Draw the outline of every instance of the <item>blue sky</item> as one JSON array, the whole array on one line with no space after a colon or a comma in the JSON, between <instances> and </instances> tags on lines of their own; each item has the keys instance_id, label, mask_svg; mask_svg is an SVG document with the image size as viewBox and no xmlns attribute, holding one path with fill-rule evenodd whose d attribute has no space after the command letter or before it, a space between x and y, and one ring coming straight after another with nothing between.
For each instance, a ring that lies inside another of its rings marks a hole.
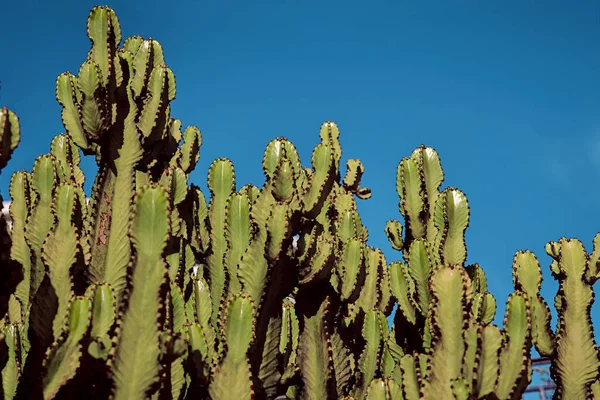
<instances>
[{"instance_id":1,"label":"blue sky","mask_svg":"<svg viewBox=\"0 0 600 400\"><path fill-rule=\"evenodd\" d=\"M490 289L500 304L497 321L501 321L505 300L512 289L511 264L515 250L529 248L539 256L544 273L543 294L551 305L557 287L549 272L549 258L544 251L544 243L564 236L580 238L588 248L600 225L598 206L600 167L600 4L596 1L517 1L487 2L465 1L303 1L218 2L214 1L108 1L119 17L124 36L139 34L159 40L164 46L167 64L174 70L179 90L171 112L186 125L198 125L204 136L201 159L191 180L205 188L207 167L219 155L233 159L239 184L263 182L260 164L265 145L276 136L285 136L296 144L306 164L317 141L320 123L331 119L340 125L344 157L361 158L366 168L363 184L373 189L373 197L359 205L362 218L370 230L370 243L383 249L389 261L401 258L388 244L383 230L386 220L399 217L394 181L397 163L421 143L435 147L441 155L447 184L462 189L470 200L472 222L467 232L468 262L479 262L487 273ZM17 112L21 120L23 141L0 179L0 189L6 198L10 176L16 169L30 169L35 157L48 151L51 138L64 130L54 95L55 76L66 70L77 71L90 46L84 29L93 1L63 0L59 3L42 1L11 1L3 5L0 37L4 38L2 49L0 103ZM88 158L84 164L90 172L95 162ZM593 316L598 326L600 308L594 308Z\"/></svg>"}]
</instances>

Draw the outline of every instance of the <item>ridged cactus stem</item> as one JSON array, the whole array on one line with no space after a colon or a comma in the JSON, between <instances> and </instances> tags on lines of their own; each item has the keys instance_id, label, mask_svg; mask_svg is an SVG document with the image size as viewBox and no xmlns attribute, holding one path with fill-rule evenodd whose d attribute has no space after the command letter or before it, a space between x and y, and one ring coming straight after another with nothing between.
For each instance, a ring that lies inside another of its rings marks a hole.
<instances>
[{"instance_id":1,"label":"ridged cactus stem","mask_svg":"<svg viewBox=\"0 0 600 400\"><path fill-rule=\"evenodd\" d=\"M143 190L136 196L133 221L131 223L131 233L136 255L132 265L131 280L132 289L126 300L127 307L119 324L115 351L110 357L111 375L115 382L114 399L145 399L158 383L162 368L159 357L160 333L159 325L165 302L165 286L168 275L168 270L162 254L169 234L169 215L167 195L162 187L150 187Z\"/></svg>"},{"instance_id":2,"label":"ridged cactus stem","mask_svg":"<svg viewBox=\"0 0 600 400\"><path fill-rule=\"evenodd\" d=\"M209 170L208 182L208 186L211 192L211 197L209 209L210 230L211 246L212 250L207 259L211 296L213 300L213 313L216 317L218 313L220 303L224 295L225 288L227 283L227 271L225 270L224 257L227 250L227 240L225 234L227 203L229 196L235 191L235 179L233 165L229 160L219 159L213 162Z\"/></svg>"},{"instance_id":3,"label":"ridged cactus stem","mask_svg":"<svg viewBox=\"0 0 600 400\"><path fill-rule=\"evenodd\" d=\"M555 397L565 399L588 398L591 394L591 386L598 378L598 373L600 366L600 357L593 333L590 311L594 298L591 283L585 280L586 274L590 267L589 258L581 242L575 239L570 240L563 238L558 242L547 243L546 250L553 259L552 268L553 275L559 280L559 289L556 300L558 306L559 318L556 336L556 357L551 364L551 374L557 384L557 388Z\"/></svg>"},{"instance_id":4,"label":"ridged cactus stem","mask_svg":"<svg viewBox=\"0 0 600 400\"><path fill-rule=\"evenodd\" d=\"M0 108L0 171L5 167L11 157L12 153L16 148L20 141L20 125L19 120L16 114L5 107Z\"/></svg>"},{"instance_id":5,"label":"ridged cactus stem","mask_svg":"<svg viewBox=\"0 0 600 400\"><path fill-rule=\"evenodd\" d=\"M433 275L431 288L434 304L431 313L431 323L433 339L431 351L428 356L427 369L427 378L421 392L425 399L437 400L450 398L452 390L451 385L452 381L461 377L463 358L466 346L463 340L463 332L467 324L466 313L469 292L465 290L468 284L468 277L462 268L452 267L442 267Z\"/></svg>"}]
</instances>

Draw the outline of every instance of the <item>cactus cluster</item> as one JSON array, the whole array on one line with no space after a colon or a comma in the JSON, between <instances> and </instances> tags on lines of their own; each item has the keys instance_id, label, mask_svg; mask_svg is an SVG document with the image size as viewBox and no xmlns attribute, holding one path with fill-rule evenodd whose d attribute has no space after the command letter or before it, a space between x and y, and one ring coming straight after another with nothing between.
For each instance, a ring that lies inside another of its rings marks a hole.
<instances>
[{"instance_id":1,"label":"cactus cluster","mask_svg":"<svg viewBox=\"0 0 600 400\"><path fill-rule=\"evenodd\" d=\"M512 269L514 292L508 297L503 329L492 324L496 310L496 300L487 290L485 273L478 264L466 265L465 231L468 226L470 214L466 196L460 190L450 187L440 190L444 177L438 154L430 147L420 146L408 157L401 160L397 172L397 191L400 198L399 208L405 222L406 233L399 221L391 220L386 225L386 232L393 248L401 252L404 262L393 262L390 266L392 292L399 305L393 327L397 345L403 348L417 370L409 373L410 384L404 384L405 388L417 387L412 398L405 392L405 399L519 399L531 380L532 370L530 351L533 345L539 354L552 360L551 375L557 386L554 399L583 399L598 398L600 358L593 334L590 311L593 300L593 285L600 263L600 233L594 238L594 253L588 254L579 240L562 238L559 242L549 242L545 249L553 259L550 271L560 284L555 303L559 318L555 333L550 326L550 308L540 294L542 275L539 262L531 251L518 251L514 257Z\"/></svg>"},{"instance_id":2,"label":"cactus cluster","mask_svg":"<svg viewBox=\"0 0 600 400\"><path fill-rule=\"evenodd\" d=\"M599 359L590 317L594 283L600 273L600 235L596 237L594 252L588 255L579 241L563 239L546 247L553 260L551 271L560 284L555 303L560 318L555 332L550 329L550 309L540 294L541 270L535 255L527 250L516 253L513 265L514 292L508 298L503 328L493 325L497 302L487 290L485 274L479 265L466 265L465 231L471 215L465 194L455 188L440 189L444 177L439 157L432 148L421 146L399 164L396 183L404 224L389 220L385 229L393 248L401 252L402 261L387 262L381 250L368 245L368 232L357 211L357 200L370 198L370 189L360 186L364 168L359 159L349 159L342 178L339 130L333 122L324 122L309 166L302 165L294 144L282 137L268 143L261 163L266 178L263 186L238 185L231 160L217 158L208 169L209 200L188 178L199 158L201 135L196 127L185 128L169 112L176 93L174 73L165 65L162 47L156 40L131 37L123 41L117 15L108 7L94 7L88 19L87 30L92 46L77 75L66 72L58 77L55 90L66 132L53 138L49 153L38 158L30 171L15 172L10 183L10 227L0 218L3 283L0 287L0 347L1 391L5 399L273 399L281 395L289 399L519 399L531 378L531 347L551 359L557 399L600 398ZM0 110L0 168L5 165L19 140L19 122L12 111ZM83 187L85 177L79 166L81 154L95 156L99 169L88 201ZM398 308L391 326L388 322L395 304Z\"/></svg>"}]
</instances>

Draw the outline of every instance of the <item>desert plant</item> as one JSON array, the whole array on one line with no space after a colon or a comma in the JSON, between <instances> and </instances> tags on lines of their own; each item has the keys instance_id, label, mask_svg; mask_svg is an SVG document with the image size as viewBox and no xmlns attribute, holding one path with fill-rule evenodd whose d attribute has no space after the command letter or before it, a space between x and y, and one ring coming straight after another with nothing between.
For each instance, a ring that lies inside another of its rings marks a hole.
<instances>
[{"instance_id":1,"label":"desert plant","mask_svg":"<svg viewBox=\"0 0 600 400\"><path fill-rule=\"evenodd\" d=\"M589 310L599 266L599 235L593 255L588 255L578 241L562 239L547 246L560 287L556 302L560 317L556 333L551 332L549 308L539 293L542 272L532 252L518 252L513 263L514 293L509 296L503 330L491 324L497 307L479 265L467 265L464 233L470 218L466 195L453 187L439 191L444 176L437 152L424 145L400 162L396 184L406 228L394 220L385 225L388 238L404 259L388 265L381 250L368 245L368 232L357 211L356 200L370 198L371 190L360 186L364 167L358 159L349 159L342 179L339 129L333 122L323 123L309 168L302 165L294 145L282 136L267 144L262 163L265 179L263 186L238 186L232 161L218 157L208 169L209 203L200 189L187 181L199 158L201 135L196 127L185 128L169 112L176 93L174 74L165 64L162 46L155 40L132 36L123 42L117 15L108 7L94 7L88 19L87 30L92 46L77 75L66 72L58 77L55 90L66 132L53 138L49 154L38 157L31 172L17 171L10 182L12 228L2 222L2 258L6 283L0 292L2 393L6 399L68 398L163 399L270 399L283 395L291 399L517 399L531 380L530 346L553 358L552 374L558 384L557 399L585 398L598 394L598 352L592 334ZM3 167L19 139L17 117L2 109L0 161ZM79 166L81 154L95 156L98 169L89 202L83 190L84 175ZM394 304L399 305L391 329L388 323Z\"/></svg>"}]
</instances>

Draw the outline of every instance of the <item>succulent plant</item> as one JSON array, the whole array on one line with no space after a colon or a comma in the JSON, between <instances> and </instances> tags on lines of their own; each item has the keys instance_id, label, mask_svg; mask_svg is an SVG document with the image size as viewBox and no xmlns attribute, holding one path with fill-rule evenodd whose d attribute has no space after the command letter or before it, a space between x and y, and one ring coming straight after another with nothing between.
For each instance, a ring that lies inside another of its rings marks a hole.
<instances>
[{"instance_id":1,"label":"succulent plant","mask_svg":"<svg viewBox=\"0 0 600 400\"><path fill-rule=\"evenodd\" d=\"M208 170L209 201L188 176L198 161L202 137L197 127L185 128L169 112L177 91L159 41L134 36L123 41L117 15L108 7L93 8L86 29L92 46L77 75L67 72L57 77L56 94L66 132L53 138L49 153L36 159L31 172L17 171L11 181L10 227L1 219L3 278L1 301L0 364L4 399L75 398L106 399L272 399L282 395L289 399L517 399L531 380L531 347L553 360L552 373L558 387L555 399L590 398L600 394L598 371L600 360L591 325L592 286L599 276L600 235L595 238L593 254L587 254L579 241L563 239L547 244L547 251L554 259L551 269L560 286L555 302L560 319L555 333L550 328L550 309L540 294L542 275L537 258L529 251L518 251L513 262L514 291L508 298L502 329L493 324L497 302L488 291L485 273L478 264L467 265L465 234L471 214L465 193L451 187L440 190L444 175L438 155L433 148L422 146L398 164L396 185L404 223L389 221L384 227L393 248L401 252L403 261L387 262L382 251L367 244L369 236L357 210L357 201L371 198L371 190L360 185L365 168L359 159L347 159L345 176L341 174L342 153L337 124L329 121L322 124L309 166L303 166L294 144L281 136L267 144L262 163L265 184L238 186L232 161L216 158ZM4 166L20 138L16 115L2 108L0 166ZM85 176L79 166L81 155L94 155L99 168L89 202L83 189ZM392 327L387 322L397 304Z\"/></svg>"}]
</instances>

